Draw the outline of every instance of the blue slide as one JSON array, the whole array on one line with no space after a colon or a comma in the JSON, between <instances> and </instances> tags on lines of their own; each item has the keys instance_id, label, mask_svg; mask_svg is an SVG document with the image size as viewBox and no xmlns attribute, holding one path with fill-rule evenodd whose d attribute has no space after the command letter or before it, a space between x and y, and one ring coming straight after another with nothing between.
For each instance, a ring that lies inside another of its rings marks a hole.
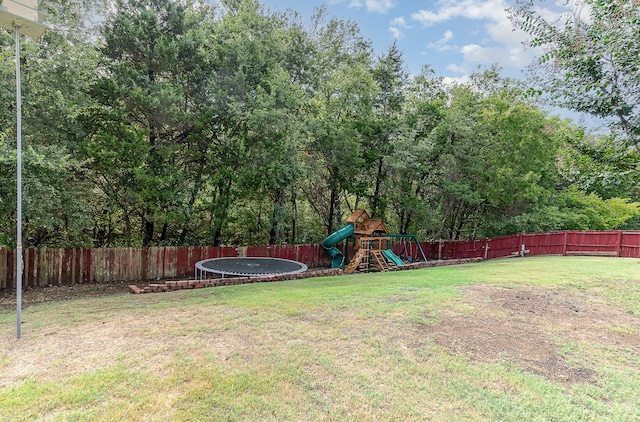
<instances>
[{"instance_id":1,"label":"blue slide","mask_svg":"<svg viewBox=\"0 0 640 422\"><path fill-rule=\"evenodd\" d=\"M344 255L335 245L344 240L348 238L354 234L354 226L351 224L349 224L333 233L323 240L321 244L325 250L332 258L332 268L344 268Z\"/></svg>"}]
</instances>

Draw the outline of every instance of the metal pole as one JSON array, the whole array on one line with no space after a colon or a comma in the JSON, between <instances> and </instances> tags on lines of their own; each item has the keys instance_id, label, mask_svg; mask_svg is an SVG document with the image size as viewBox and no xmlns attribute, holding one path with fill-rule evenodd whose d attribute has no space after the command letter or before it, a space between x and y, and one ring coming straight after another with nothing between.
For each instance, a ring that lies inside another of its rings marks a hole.
<instances>
[{"instance_id":1,"label":"metal pole","mask_svg":"<svg viewBox=\"0 0 640 422\"><path fill-rule=\"evenodd\" d=\"M16 294L17 300L17 338L21 338L21 328L22 318L21 314L22 306L22 269L23 265L22 246L22 155L21 151L22 147L22 136L21 132L22 128L21 115L21 91L20 52L20 26L15 23L15 46L16 68L16 88L17 132L17 226L16 249L16 280L17 290Z\"/></svg>"}]
</instances>

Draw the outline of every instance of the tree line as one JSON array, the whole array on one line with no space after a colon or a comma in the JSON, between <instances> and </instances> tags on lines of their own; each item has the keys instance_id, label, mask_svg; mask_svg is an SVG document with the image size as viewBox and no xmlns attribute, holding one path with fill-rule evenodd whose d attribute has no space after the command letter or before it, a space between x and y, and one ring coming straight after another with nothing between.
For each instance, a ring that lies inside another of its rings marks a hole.
<instances>
[{"instance_id":1,"label":"tree line","mask_svg":"<svg viewBox=\"0 0 640 422\"><path fill-rule=\"evenodd\" d=\"M478 69L466 82L446 83L425 64L420 74L409 75L395 43L377 57L355 22L330 17L322 7L306 22L294 12L273 12L254 0L224 0L214 5L188 0L87 0L75 2L44 1L50 29L38 43L22 39L23 98L24 234L26 247L272 244L317 242L341 226L354 208L365 207L372 216L384 219L392 232L417 234L423 239L465 239L525 232L576 229L637 228L639 223L637 126L633 126L637 110L602 106L593 112L618 117L618 130L596 135L544 111L542 92L564 83L563 93L580 84L561 71L561 44L526 3L512 10L514 23L539 36L534 41L549 48L544 64L555 64L556 85L539 79L536 87L501 76L499 68ZM12 35L3 31L0 36L0 99L6 112L0 116L0 244L14 246L16 225L15 82ZM589 101L613 102L600 92L591 91ZM572 65L592 78L593 71Z\"/></svg>"}]
</instances>

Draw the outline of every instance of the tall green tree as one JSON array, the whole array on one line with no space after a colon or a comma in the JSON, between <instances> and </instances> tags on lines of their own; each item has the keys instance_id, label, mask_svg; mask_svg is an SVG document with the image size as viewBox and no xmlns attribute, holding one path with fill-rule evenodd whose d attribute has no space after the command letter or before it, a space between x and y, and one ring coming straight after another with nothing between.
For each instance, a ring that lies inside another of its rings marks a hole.
<instances>
[{"instance_id":1,"label":"tall green tree","mask_svg":"<svg viewBox=\"0 0 640 422\"><path fill-rule=\"evenodd\" d=\"M307 162L309 171L304 189L308 200L323 222L328 233L333 232L337 225L342 223L343 211L342 204L347 195L362 196L367 186L361 175L367 170L362 155L362 147L372 114L376 90L371 71L371 49L369 43L361 36L358 26L351 22L333 19L323 25L319 24L310 36L315 48L314 74L309 87L310 100L305 110L308 128ZM316 18L317 22L322 22L323 17L321 13Z\"/></svg>"},{"instance_id":2,"label":"tall green tree","mask_svg":"<svg viewBox=\"0 0 640 422\"><path fill-rule=\"evenodd\" d=\"M126 230L139 226L141 244L145 246L175 242L179 231L186 230L184 209L189 209L200 185L190 177L194 156L191 152L200 149L201 143L208 138L202 119L207 110L207 64L205 29L211 15L209 7L190 2L175 2L167 0L117 0L112 11L107 17L102 32L104 38L102 75L91 91L97 106L86 110L81 118L88 135L81 150L91 161L92 176L104 197L121 209L125 219L132 215L140 219L138 225L126 220Z\"/></svg>"},{"instance_id":3,"label":"tall green tree","mask_svg":"<svg viewBox=\"0 0 640 422\"><path fill-rule=\"evenodd\" d=\"M84 164L72 155L76 141L82 130L76 120L77 113L90 102L87 89L94 76L97 60L94 46L95 34L86 23L90 11L99 4L98 0L75 2L52 0L43 4L46 13L48 30L38 43L21 36L22 122L23 162L23 229L25 246L83 246L91 244L91 187L84 179ZM14 241L16 204L15 101L15 65L13 36L0 29L0 97L0 103L7 112L0 115L0 141L3 151L0 172L0 243L12 245Z\"/></svg>"},{"instance_id":4,"label":"tall green tree","mask_svg":"<svg viewBox=\"0 0 640 422\"><path fill-rule=\"evenodd\" d=\"M391 154L386 158L389 165L389 184L387 197L394 211L393 221L397 226L398 233L417 233L424 237L432 234L432 229L440 222L437 214L431 205L438 202L438 196L429 176L434 171L438 155L433 134L434 129L439 126L444 118L448 99L444 83L429 67L425 67L420 74L415 76L408 81L401 116L402 121L400 134L391 139Z\"/></svg>"},{"instance_id":5,"label":"tall green tree","mask_svg":"<svg viewBox=\"0 0 640 422\"><path fill-rule=\"evenodd\" d=\"M421 175L419 187L423 199L422 206L438 217L430 232L432 237L453 239L502 234L507 230L505 222L545 201L555 189L557 178L555 164L559 142L551 123L544 114L524 100L524 90L512 81L498 77L496 68L473 74L470 83L451 86L446 92L446 99L436 92L433 100L420 103L425 112L421 120L424 139L417 143L413 153L421 151L424 155L420 161L429 164L424 168L416 167L416 174Z\"/></svg>"},{"instance_id":6,"label":"tall green tree","mask_svg":"<svg viewBox=\"0 0 640 422\"><path fill-rule=\"evenodd\" d=\"M613 197L638 199L640 192L638 184L640 177L638 163L638 154L635 149L621 148L616 135L592 134L584 134L583 130L575 128L568 128L567 142L563 147L559 163L562 176L566 185L573 185L588 193L594 193L605 200Z\"/></svg>"},{"instance_id":7,"label":"tall green tree","mask_svg":"<svg viewBox=\"0 0 640 422\"><path fill-rule=\"evenodd\" d=\"M222 2L221 17L213 28L211 52L214 58L211 76L214 117L211 123L217 140L224 138L228 148L210 150L209 155L215 162L209 172L214 175L224 169L224 178L213 177L211 184L215 195L210 198L214 244L224 238L224 230L234 214L248 215L262 213L264 201L271 209L267 230L254 226L246 235L261 242L282 243L293 239L287 233L293 232L292 202L299 173L299 152L301 145L299 111L303 98L301 82L304 65L299 64L301 59L291 51L304 52L305 42L299 27L289 21L288 16L272 13L254 0ZM251 203L257 204L252 210Z\"/></svg>"},{"instance_id":8,"label":"tall green tree","mask_svg":"<svg viewBox=\"0 0 640 422\"><path fill-rule=\"evenodd\" d=\"M636 0L629 1L607 0L583 0L579 2L568 2L569 9L559 22L551 21L539 13L533 0L521 0L510 11L513 24L530 35L529 45L544 51L533 70L537 78L535 85L546 93L549 99L558 105L577 111L608 119L613 122L613 128L627 144L640 152L640 58L637 53L640 43L640 3Z\"/></svg>"},{"instance_id":9,"label":"tall green tree","mask_svg":"<svg viewBox=\"0 0 640 422\"><path fill-rule=\"evenodd\" d=\"M365 144L363 154L367 163L374 168L374 185L370 200L371 212L373 216L384 219L386 214L387 200L384 190L384 185L388 175L388 164L386 160L392 153L392 139L401 135L403 119L401 113L403 109L405 92L407 80L407 73L404 68L402 53L394 42L384 56L379 57L373 69L373 76L378 88L375 101L374 114L371 131Z\"/></svg>"}]
</instances>

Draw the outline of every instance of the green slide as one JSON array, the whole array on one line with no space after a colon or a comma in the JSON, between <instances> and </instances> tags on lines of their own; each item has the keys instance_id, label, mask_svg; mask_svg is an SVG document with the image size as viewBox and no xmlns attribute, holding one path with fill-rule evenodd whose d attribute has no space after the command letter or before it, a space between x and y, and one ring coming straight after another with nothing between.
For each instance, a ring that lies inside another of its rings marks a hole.
<instances>
[{"instance_id":1,"label":"green slide","mask_svg":"<svg viewBox=\"0 0 640 422\"><path fill-rule=\"evenodd\" d=\"M383 255L390 261L394 263L395 265L399 266L403 266L404 262L396 255L389 249L385 249L387 250L382 250Z\"/></svg>"},{"instance_id":2,"label":"green slide","mask_svg":"<svg viewBox=\"0 0 640 422\"><path fill-rule=\"evenodd\" d=\"M346 239L354 234L354 227L352 224L348 224L330 235L322 241L322 245L325 250L332 258L332 268L343 268L344 264L344 255L335 245L340 242Z\"/></svg>"}]
</instances>

